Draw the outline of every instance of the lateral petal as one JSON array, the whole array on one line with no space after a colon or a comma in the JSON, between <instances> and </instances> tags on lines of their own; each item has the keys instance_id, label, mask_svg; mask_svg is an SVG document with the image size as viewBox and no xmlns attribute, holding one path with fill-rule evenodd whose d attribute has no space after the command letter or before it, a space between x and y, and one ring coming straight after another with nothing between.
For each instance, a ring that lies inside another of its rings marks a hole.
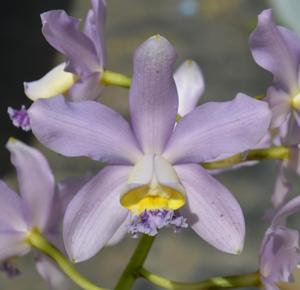
<instances>
[{"instance_id":1,"label":"lateral petal","mask_svg":"<svg viewBox=\"0 0 300 290\"><path fill-rule=\"evenodd\" d=\"M17 171L20 193L24 202L26 210L26 214L29 224L33 227L37 227L41 230L44 229L48 221L53 204L55 185L54 177L47 161L43 155L37 150L11 137L6 146L11 154L11 160Z\"/></svg>"},{"instance_id":2,"label":"lateral petal","mask_svg":"<svg viewBox=\"0 0 300 290\"><path fill-rule=\"evenodd\" d=\"M169 141L163 154L166 159L173 163L196 163L226 157L243 152L255 146L265 135L269 126L271 117L271 113L268 107L267 103L253 99L243 94L238 94L234 100L226 102L210 102L198 107L183 118L177 125Z\"/></svg>"},{"instance_id":3,"label":"lateral petal","mask_svg":"<svg viewBox=\"0 0 300 290\"><path fill-rule=\"evenodd\" d=\"M26 232L28 228L25 218L25 214L23 205L20 198L17 193L10 189L4 182L0 180L0 231L13 230L15 231Z\"/></svg>"},{"instance_id":4,"label":"lateral petal","mask_svg":"<svg viewBox=\"0 0 300 290\"><path fill-rule=\"evenodd\" d=\"M197 234L210 244L220 250L232 254L239 254L243 249L245 234L245 225L243 213L238 203L231 193L221 184L207 173L203 168L195 164L189 164L187 165L176 165L175 169L187 193L187 205L181 210L185 211L184 215L187 216L188 221Z\"/></svg>"},{"instance_id":5,"label":"lateral petal","mask_svg":"<svg viewBox=\"0 0 300 290\"><path fill-rule=\"evenodd\" d=\"M68 60L66 68L66 71L82 76L92 72L101 71L101 69L93 42L84 33L79 30L80 21L72 16L67 15L65 11L61 10L53 10L41 14L41 17L43 25L42 32L47 41L56 49L66 56Z\"/></svg>"},{"instance_id":6,"label":"lateral petal","mask_svg":"<svg viewBox=\"0 0 300 290\"><path fill-rule=\"evenodd\" d=\"M95 255L113 236L118 230L120 226L124 221L128 214L128 210L122 207L120 203L120 193L126 184L129 172L132 167L126 166L108 166L102 170L83 187L69 204L64 219L63 233L66 250L70 258L77 263L88 259Z\"/></svg>"},{"instance_id":7,"label":"lateral petal","mask_svg":"<svg viewBox=\"0 0 300 290\"><path fill-rule=\"evenodd\" d=\"M51 149L61 154L68 156L87 156L93 159L106 162L124 164L133 163L139 158L141 154L134 136L128 123L124 120L122 116L109 108L96 102L91 101L73 102L66 102L62 96L44 100L39 100L34 103L28 111L33 132L40 142Z\"/></svg>"}]
</instances>

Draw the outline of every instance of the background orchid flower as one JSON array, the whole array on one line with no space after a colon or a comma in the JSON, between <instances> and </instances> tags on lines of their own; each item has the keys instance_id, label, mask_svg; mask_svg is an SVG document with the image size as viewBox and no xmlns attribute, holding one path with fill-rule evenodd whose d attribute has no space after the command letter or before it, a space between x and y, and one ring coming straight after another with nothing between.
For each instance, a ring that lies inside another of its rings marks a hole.
<instances>
[{"instance_id":1,"label":"background orchid flower","mask_svg":"<svg viewBox=\"0 0 300 290\"><path fill-rule=\"evenodd\" d=\"M43 26L42 30L43 34L47 40L53 47L66 56L67 61L54 68L39 80L31 82L24 83L25 90L25 94L33 101L40 98L46 98L58 95L69 91L72 100L78 101L84 99L96 99L99 95L102 89L100 78L106 64L106 48L104 34L104 29L106 17L106 4L105 0L91 0L92 9L88 11L82 33L79 26L80 20L68 15L62 10L54 10L46 12L41 15Z\"/></svg>"},{"instance_id":2,"label":"background orchid flower","mask_svg":"<svg viewBox=\"0 0 300 290\"><path fill-rule=\"evenodd\" d=\"M266 232L261 248L260 259L260 268L261 280L266 290L281 290L286 289L295 290L299 289L300 272L298 268L300 261L299 236L298 231L286 227L286 218L300 210L300 197L296 197L287 203L278 210L272 221L271 225ZM294 278L296 282L293 281Z\"/></svg>"},{"instance_id":3,"label":"background orchid flower","mask_svg":"<svg viewBox=\"0 0 300 290\"><path fill-rule=\"evenodd\" d=\"M153 235L164 226L170 225L176 228L185 227L187 222L205 240L216 248L229 253L239 253L243 247L245 228L243 215L239 205L231 193L198 164L225 154L233 154L247 150L257 143L267 131L270 120L270 114L267 104L244 95L240 93L233 101L217 103L207 103L191 111L174 127L178 110L178 97L173 75L173 66L176 59L175 50L169 42L160 35L149 38L134 53L133 78L129 94L129 104L131 116L131 126L118 113L103 105L93 101L69 102L60 97L36 101L29 110L32 129L39 141L58 153L68 156L87 156L95 160L107 162L109 165L102 170L82 188L68 206L64 220L64 238L66 249L71 259L75 261L83 261L95 255L108 241L129 231L134 234L145 233Z\"/></svg>"},{"instance_id":4,"label":"background orchid flower","mask_svg":"<svg viewBox=\"0 0 300 290\"><path fill-rule=\"evenodd\" d=\"M272 111L272 122L271 124L273 128L280 128L279 132L281 137L285 139L285 143L294 145L300 143L300 85L299 81L300 57L300 39L291 31L284 27L278 26L274 23L273 18L272 11L269 9L263 11L258 18L258 24L256 29L251 35L249 41L250 46L253 57L257 64L272 73L274 77L272 86L267 90L267 94L264 100L268 102Z\"/></svg>"},{"instance_id":5,"label":"background orchid flower","mask_svg":"<svg viewBox=\"0 0 300 290\"><path fill-rule=\"evenodd\" d=\"M285 172L290 169L295 170L298 162L297 144L300 143L300 85L298 76L300 67L300 39L291 31L284 27L278 26L274 23L273 19L272 10L268 9L263 11L258 18L258 25L256 29L250 36L250 48L255 61L261 66L272 73L274 77L273 84L267 91L266 97L264 100L268 102L272 111L272 120L271 124L272 128L277 128L279 137L274 140L276 145L290 146L293 145L292 156L287 160L278 162L277 176L272 197L273 206L276 208L280 207L285 201L288 193L291 189L291 185L285 176Z\"/></svg>"},{"instance_id":6,"label":"background orchid flower","mask_svg":"<svg viewBox=\"0 0 300 290\"><path fill-rule=\"evenodd\" d=\"M11 153L11 160L17 171L18 180L19 184L20 196L6 185L3 181L0 181L0 197L1 201L0 222L0 261L7 263L8 258L26 255L32 249L26 240L31 231L39 231L45 235L50 240L58 246L62 245L60 228L63 215L66 206L70 199L70 196L67 184L55 185L54 178L47 162L43 155L37 150L15 139L11 138L7 144L7 148ZM36 254L36 266L38 271L49 284L50 287L65 289L66 285L66 281L64 275L44 255Z\"/></svg>"}]
</instances>

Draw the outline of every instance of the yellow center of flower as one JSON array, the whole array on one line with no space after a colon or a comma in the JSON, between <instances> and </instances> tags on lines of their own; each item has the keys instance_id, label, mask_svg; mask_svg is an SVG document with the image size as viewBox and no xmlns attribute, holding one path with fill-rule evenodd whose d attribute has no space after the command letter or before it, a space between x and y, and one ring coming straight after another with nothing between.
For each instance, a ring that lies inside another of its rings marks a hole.
<instances>
[{"instance_id":1,"label":"yellow center of flower","mask_svg":"<svg viewBox=\"0 0 300 290\"><path fill-rule=\"evenodd\" d=\"M120 202L122 206L130 210L134 214L138 215L146 210L160 210L158 209L174 210L178 209L185 204L185 191L174 169L170 163L160 155L153 154L149 154L142 157L135 165L129 175L127 189L120 197Z\"/></svg>"},{"instance_id":2,"label":"yellow center of flower","mask_svg":"<svg viewBox=\"0 0 300 290\"><path fill-rule=\"evenodd\" d=\"M151 184L131 190L121 197L120 201L122 205L127 208L133 212L139 214L145 210L164 209L177 210L185 204L185 196L180 192L172 188L167 187L157 184L153 185L151 182Z\"/></svg>"},{"instance_id":3,"label":"yellow center of flower","mask_svg":"<svg viewBox=\"0 0 300 290\"><path fill-rule=\"evenodd\" d=\"M300 93L299 93L293 97L291 101L291 104L293 108L299 111L300 111Z\"/></svg>"}]
</instances>

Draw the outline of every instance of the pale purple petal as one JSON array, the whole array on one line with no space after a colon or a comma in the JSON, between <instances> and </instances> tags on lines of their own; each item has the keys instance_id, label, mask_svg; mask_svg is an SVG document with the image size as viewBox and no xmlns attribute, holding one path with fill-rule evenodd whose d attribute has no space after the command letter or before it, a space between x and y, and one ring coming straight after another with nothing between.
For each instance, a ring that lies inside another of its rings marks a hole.
<instances>
[{"instance_id":1,"label":"pale purple petal","mask_svg":"<svg viewBox=\"0 0 300 290\"><path fill-rule=\"evenodd\" d=\"M11 138L6 145L11 154L11 161L17 171L20 192L26 208L26 213L30 226L37 227L41 230L44 229L48 221L49 215L53 204L53 200L55 185L55 181L48 163L44 156L37 150L15 139Z\"/></svg>"},{"instance_id":2,"label":"pale purple petal","mask_svg":"<svg viewBox=\"0 0 300 290\"><path fill-rule=\"evenodd\" d=\"M100 74L97 72L82 78L75 83L69 91L71 98L72 101L95 100L101 95L99 94L103 91L103 87L100 83Z\"/></svg>"},{"instance_id":3,"label":"pale purple petal","mask_svg":"<svg viewBox=\"0 0 300 290\"><path fill-rule=\"evenodd\" d=\"M23 232L11 231L4 231L0 230L0 261L2 261L8 258L16 256L23 256L27 254L30 250L30 246L25 242L26 235L27 234Z\"/></svg>"},{"instance_id":4,"label":"pale purple petal","mask_svg":"<svg viewBox=\"0 0 300 290\"><path fill-rule=\"evenodd\" d=\"M279 164L278 163L277 175L273 192L271 200L272 200L273 207L276 208L280 207L286 200L287 196L291 189L291 185L288 181L285 176L285 166L281 160Z\"/></svg>"},{"instance_id":5,"label":"pale purple petal","mask_svg":"<svg viewBox=\"0 0 300 290\"><path fill-rule=\"evenodd\" d=\"M145 41L136 51L134 55L133 76L131 87L129 93L129 102L132 124L134 131L140 143L142 148L145 153L161 153L174 127L178 106L178 98L175 83L173 77L173 66L176 59L176 53L172 45L162 36L156 35Z\"/></svg>"},{"instance_id":6,"label":"pale purple petal","mask_svg":"<svg viewBox=\"0 0 300 290\"><path fill-rule=\"evenodd\" d=\"M28 227L25 219L24 212L24 208L21 201L20 197L12 190L2 181L0 179L0 231L10 230L21 231L26 232Z\"/></svg>"},{"instance_id":7,"label":"pale purple petal","mask_svg":"<svg viewBox=\"0 0 300 290\"><path fill-rule=\"evenodd\" d=\"M298 86L297 77L298 79L298 70L300 54L300 40L290 31L288 29L276 26L273 20L272 10L264 10L259 16L257 29L250 35L250 45L252 54L256 62L265 69L273 73L275 82L285 91L290 94L294 94Z\"/></svg>"},{"instance_id":8,"label":"pale purple petal","mask_svg":"<svg viewBox=\"0 0 300 290\"><path fill-rule=\"evenodd\" d=\"M84 33L79 30L79 20L66 14L66 12L62 10L53 10L41 14L43 26L42 32L49 43L56 49L66 56L68 60L65 70L81 76L92 72L101 71L101 68L93 42Z\"/></svg>"},{"instance_id":9,"label":"pale purple petal","mask_svg":"<svg viewBox=\"0 0 300 290\"><path fill-rule=\"evenodd\" d=\"M188 222L200 237L218 249L225 252L236 254L240 253L243 249L245 233L245 225L242 211L238 203L231 193L221 184L207 173L203 168L195 164L175 166L176 171L187 193L187 204L183 209Z\"/></svg>"},{"instance_id":10,"label":"pale purple petal","mask_svg":"<svg viewBox=\"0 0 300 290\"><path fill-rule=\"evenodd\" d=\"M205 86L203 76L200 68L197 63L191 60L187 60L178 68L174 74L174 77L178 93L179 101L178 113L180 116L184 116L195 108L198 102L204 91Z\"/></svg>"},{"instance_id":11,"label":"pale purple petal","mask_svg":"<svg viewBox=\"0 0 300 290\"><path fill-rule=\"evenodd\" d=\"M110 166L105 168L87 183L78 193L68 206L64 219L64 225L63 229L65 246L68 254L71 259L76 262L87 260L96 254L112 237L116 233L128 214L128 210L122 207L120 203L120 195L122 190L126 184L131 167L123 166Z\"/></svg>"},{"instance_id":12,"label":"pale purple petal","mask_svg":"<svg viewBox=\"0 0 300 290\"><path fill-rule=\"evenodd\" d=\"M263 283L268 285L272 285L277 288L272 289L280 289L276 287L277 282L282 281L286 282L291 281L291 276L297 265L300 261L300 252L298 247L299 243L299 235L297 231L285 228L280 228L272 229L274 230L269 229L266 234L261 248L260 261L260 271Z\"/></svg>"},{"instance_id":13,"label":"pale purple petal","mask_svg":"<svg viewBox=\"0 0 300 290\"><path fill-rule=\"evenodd\" d=\"M300 196L294 198L288 202L282 207L280 208L274 217L272 223L272 227L275 227L279 225L285 225L286 221L286 220L289 216L294 214L300 211Z\"/></svg>"},{"instance_id":14,"label":"pale purple petal","mask_svg":"<svg viewBox=\"0 0 300 290\"><path fill-rule=\"evenodd\" d=\"M125 237L128 232L128 230L130 223L130 214L129 212L127 216L124 220L124 221L116 231L109 241L108 241L106 245L108 246L112 246L115 245L121 241Z\"/></svg>"},{"instance_id":15,"label":"pale purple petal","mask_svg":"<svg viewBox=\"0 0 300 290\"><path fill-rule=\"evenodd\" d=\"M300 126L299 126L296 118L294 117L297 116L295 112L291 112L288 116L286 120L282 125L279 130L281 139L281 143L286 146L292 146L296 145L300 143Z\"/></svg>"},{"instance_id":16,"label":"pale purple petal","mask_svg":"<svg viewBox=\"0 0 300 290\"><path fill-rule=\"evenodd\" d=\"M48 283L49 289L64 290L68 289L69 283L69 282L65 276L57 267L54 263L47 258L43 256L39 255L35 260L36 267L38 272L47 283Z\"/></svg>"},{"instance_id":17,"label":"pale purple petal","mask_svg":"<svg viewBox=\"0 0 300 290\"><path fill-rule=\"evenodd\" d=\"M85 23L84 32L93 42L96 49L100 67L103 68L106 66L106 44L104 34L106 18L106 0L91 0L92 8L88 12Z\"/></svg>"},{"instance_id":18,"label":"pale purple petal","mask_svg":"<svg viewBox=\"0 0 300 290\"><path fill-rule=\"evenodd\" d=\"M100 160L106 162L124 164L133 163L141 156L136 141L128 124L120 115L109 108L96 102L91 101L73 102L66 102L63 97L59 96L46 100L39 100L34 103L28 111L33 132L40 142L57 152L67 156L88 156L95 160Z\"/></svg>"},{"instance_id":19,"label":"pale purple petal","mask_svg":"<svg viewBox=\"0 0 300 290\"><path fill-rule=\"evenodd\" d=\"M265 135L269 126L271 115L267 103L253 99L243 94L238 94L234 100L226 102L210 102L198 107L183 118L177 125L174 132L171 137L163 155L172 163L193 163L206 161L229 156L246 151L256 145Z\"/></svg>"},{"instance_id":20,"label":"pale purple petal","mask_svg":"<svg viewBox=\"0 0 300 290\"><path fill-rule=\"evenodd\" d=\"M280 89L274 87L270 87L267 91L267 95L264 101L268 102L269 105L272 112L272 117L271 126L274 128L280 127L285 122L288 117L290 112L291 112L291 100L287 93Z\"/></svg>"}]
</instances>

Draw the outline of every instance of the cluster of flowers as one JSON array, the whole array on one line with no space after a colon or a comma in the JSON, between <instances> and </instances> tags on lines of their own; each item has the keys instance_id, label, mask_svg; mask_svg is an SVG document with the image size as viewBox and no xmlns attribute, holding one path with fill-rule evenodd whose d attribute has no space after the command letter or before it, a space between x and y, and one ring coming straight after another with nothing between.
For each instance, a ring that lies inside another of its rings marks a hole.
<instances>
[{"instance_id":1,"label":"cluster of flowers","mask_svg":"<svg viewBox=\"0 0 300 290\"><path fill-rule=\"evenodd\" d=\"M9 108L8 112L15 126L31 131L41 143L56 152L66 156L85 156L108 164L98 174L88 180L68 180L56 184L47 162L40 152L12 138L6 143L18 176L20 196L6 186L4 182L0 183L1 210L0 215L0 258L3 262L2 268L11 275L19 273L10 263L12 257L23 256L31 250L27 240L31 232L38 231L59 247L64 247L71 261L80 262L93 257L102 247L119 242L126 233L155 235L164 227L172 226L176 231L189 225L200 237L221 251L236 254L243 250L245 226L243 213L238 203L231 193L199 164L219 160L254 149L280 145L291 147L290 158L280 162L276 187L272 199L274 207L271 224L266 233L261 247L260 270L262 282L267 290L278 290L286 283L292 283L292 273L296 271L300 260L298 232L286 227L286 218L300 209L300 197L287 202L287 195L291 187L284 175L287 169L299 172L297 161L300 138L300 88L299 77L300 55L300 40L288 29L274 25L271 10L263 11L259 16L258 26L250 38L251 51L256 62L274 75L274 81L263 100L259 100L240 93L230 102L209 102L197 107L198 101L204 90L204 83L200 67L193 61L187 60L174 72L176 53L172 45L161 35L153 36L140 45L134 53L133 62L133 75L129 93L130 122L126 121L121 115L97 101L104 87L101 80L106 70L106 49L104 35L106 4L104 0L92 0L82 32L79 28L79 21L60 10L46 12L41 15L44 35L48 42L66 57L66 62L59 65L39 80L25 84L25 94L34 101L27 112L23 106L20 111ZM61 284L63 277L44 256L37 255L37 269L54 287ZM63 219L62 234L59 227Z\"/></svg>"}]
</instances>

